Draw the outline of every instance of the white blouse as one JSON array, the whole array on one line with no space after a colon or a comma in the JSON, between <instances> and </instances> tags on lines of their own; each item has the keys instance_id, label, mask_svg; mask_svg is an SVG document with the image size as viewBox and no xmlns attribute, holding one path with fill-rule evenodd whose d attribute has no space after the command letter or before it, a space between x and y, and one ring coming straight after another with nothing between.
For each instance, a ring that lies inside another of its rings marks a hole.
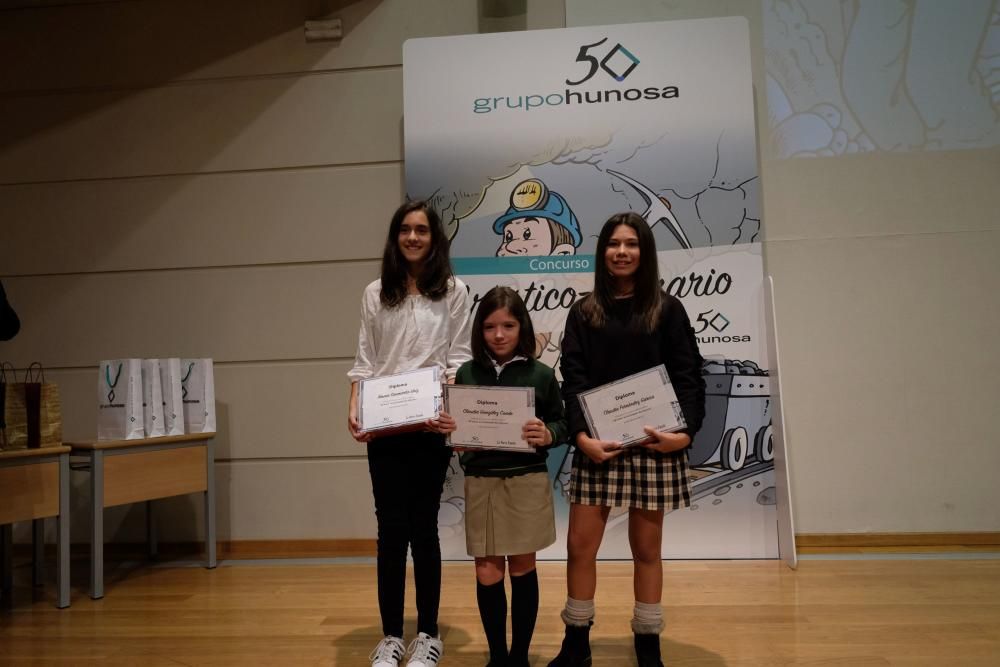
<instances>
[{"instance_id":1,"label":"white blouse","mask_svg":"<svg viewBox=\"0 0 1000 667\"><path fill-rule=\"evenodd\" d=\"M421 294L409 295L397 307L389 308L380 303L381 280L375 280L366 287L362 300L361 322L355 363L347 376L353 381L398 373L425 367L438 366L450 381L454 378L459 366L471 359L470 335L471 329L471 301L465 284L456 277L446 295L436 302Z\"/></svg>"}]
</instances>

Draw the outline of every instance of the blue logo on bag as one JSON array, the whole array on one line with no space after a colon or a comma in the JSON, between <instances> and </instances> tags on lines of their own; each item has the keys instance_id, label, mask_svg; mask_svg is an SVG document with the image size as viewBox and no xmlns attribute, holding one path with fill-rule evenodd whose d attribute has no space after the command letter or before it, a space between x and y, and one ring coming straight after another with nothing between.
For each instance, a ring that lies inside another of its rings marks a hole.
<instances>
[{"instance_id":1,"label":"blue logo on bag","mask_svg":"<svg viewBox=\"0 0 1000 667\"><path fill-rule=\"evenodd\" d=\"M195 363L191 362L186 373L182 379L182 399L186 399L188 392L186 384L193 370Z\"/></svg>"},{"instance_id":2,"label":"blue logo on bag","mask_svg":"<svg viewBox=\"0 0 1000 667\"><path fill-rule=\"evenodd\" d=\"M110 364L107 365L105 369L105 374L106 380L109 390L107 395L109 403L113 404L114 402L115 394L114 389L119 381L123 364L120 363L114 380L112 382L110 375Z\"/></svg>"}]
</instances>

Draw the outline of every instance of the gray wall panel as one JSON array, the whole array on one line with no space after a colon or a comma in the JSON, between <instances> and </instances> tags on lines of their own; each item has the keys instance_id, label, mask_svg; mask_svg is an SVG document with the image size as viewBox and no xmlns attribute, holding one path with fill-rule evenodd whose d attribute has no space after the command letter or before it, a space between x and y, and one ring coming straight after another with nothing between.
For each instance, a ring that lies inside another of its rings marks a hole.
<instances>
[{"instance_id":1,"label":"gray wall panel","mask_svg":"<svg viewBox=\"0 0 1000 667\"><path fill-rule=\"evenodd\" d=\"M204 82L124 92L68 93L7 99L0 117L0 183L9 183L166 174L180 174L401 160L402 74L400 67L386 70L358 71Z\"/></svg>"},{"instance_id":2,"label":"gray wall panel","mask_svg":"<svg viewBox=\"0 0 1000 667\"><path fill-rule=\"evenodd\" d=\"M217 539L222 540L339 539L374 539L376 534L374 510L366 459L356 458L346 460L217 463L216 468L217 504ZM196 494L154 501L160 540L167 542L201 541L203 537L202 499ZM107 542L145 542L145 507L140 503L105 509L105 534ZM89 542L88 478L86 473L74 472L72 476L71 538L74 543ZM31 539L24 523L18 535L19 540ZM54 541L54 522L48 522L48 541Z\"/></svg>"},{"instance_id":3,"label":"gray wall panel","mask_svg":"<svg viewBox=\"0 0 1000 667\"><path fill-rule=\"evenodd\" d=\"M404 199L401 163L380 165L24 185L0 188L0 217L5 226L0 251L0 272L6 275L263 264L381 257L388 221L395 207Z\"/></svg>"},{"instance_id":4,"label":"gray wall panel","mask_svg":"<svg viewBox=\"0 0 1000 667\"><path fill-rule=\"evenodd\" d=\"M127 357L201 356L226 361L354 357L357 339L357 316L363 287L377 275L377 261L353 263L53 276L8 279L3 282L23 321L20 335L5 345L4 356L21 367L36 359L51 367L96 365L101 359Z\"/></svg>"},{"instance_id":5,"label":"gray wall panel","mask_svg":"<svg viewBox=\"0 0 1000 667\"><path fill-rule=\"evenodd\" d=\"M1000 251L1000 232L985 232L881 238L788 241L769 244L779 305L783 396L793 472L793 496L804 500L796 505L796 522L808 532L913 532L997 530L993 471L1000 469L1000 451L995 446L995 397L1000 391L1000 358L991 352L1000 320L996 302L1000 279L996 274L982 280Z\"/></svg>"},{"instance_id":6,"label":"gray wall panel","mask_svg":"<svg viewBox=\"0 0 1000 667\"><path fill-rule=\"evenodd\" d=\"M1000 183L1000 163L994 150L898 154L869 154L827 159L796 159L767 161L762 182L767 210L764 232L768 240L868 237L893 234L917 234L1000 229L1000 217L983 209L983 195Z\"/></svg>"},{"instance_id":7,"label":"gray wall panel","mask_svg":"<svg viewBox=\"0 0 1000 667\"><path fill-rule=\"evenodd\" d=\"M402 62L401 44L406 38L476 32L476 3L447 0L366 0L330 3L319 0L212 0L148 0L97 5L59 6L30 11L11 11L0 14L0 62L31 61L31 67L6 67L0 71L0 92L45 90L97 86L147 86L172 81L396 65ZM340 41L306 43L303 29L304 19L325 16L341 18L344 35ZM37 38L42 30L46 39Z\"/></svg>"},{"instance_id":8,"label":"gray wall panel","mask_svg":"<svg viewBox=\"0 0 1000 667\"><path fill-rule=\"evenodd\" d=\"M366 459L362 457L354 460L261 462L246 461L220 465L218 472L226 498L220 493L220 539L339 539L374 538L376 534L374 508Z\"/></svg>"}]
</instances>

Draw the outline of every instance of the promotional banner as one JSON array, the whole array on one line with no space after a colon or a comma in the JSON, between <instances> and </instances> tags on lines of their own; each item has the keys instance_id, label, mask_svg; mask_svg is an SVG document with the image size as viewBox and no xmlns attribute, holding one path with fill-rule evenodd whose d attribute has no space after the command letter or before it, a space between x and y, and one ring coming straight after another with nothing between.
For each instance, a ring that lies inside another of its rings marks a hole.
<instances>
[{"instance_id":1,"label":"promotional banner","mask_svg":"<svg viewBox=\"0 0 1000 667\"><path fill-rule=\"evenodd\" d=\"M533 320L541 360L557 370L567 309L593 287L595 240L603 223L614 213L632 210L644 216L654 233L663 288L683 301L706 359L707 417L691 449L694 505L665 516L663 554L676 558L777 557L777 542L767 349L763 333L759 187L747 24L741 17L409 40L404 46L406 185L409 198L429 198L445 220L455 271L468 284L475 304L494 285L509 285L522 294ZM443 496L440 518L443 555L450 558L465 558L462 472L455 457ZM549 465L556 497L558 540L539 557L565 558L566 492L573 450L565 443L550 450ZM603 558L629 558L626 509L613 509L600 554Z\"/></svg>"}]
</instances>

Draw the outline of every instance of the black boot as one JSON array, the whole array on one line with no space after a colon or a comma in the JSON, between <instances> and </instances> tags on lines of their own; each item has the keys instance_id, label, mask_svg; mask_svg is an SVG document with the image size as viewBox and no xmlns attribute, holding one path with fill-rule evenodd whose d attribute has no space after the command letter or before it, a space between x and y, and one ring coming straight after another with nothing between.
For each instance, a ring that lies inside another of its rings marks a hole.
<instances>
[{"instance_id":1,"label":"black boot","mask_svg":"<svg viewBox=\"0 0 1000 667\"><path fill-rule=\"evenodd\" d=\"M658 634L642 634L636 633L634 636L634 645L637 658L638 667L664 667L661 657L660 650L660 638Z\"/></svg>"},{"instance_id":2,"label":"black boot","mask_svg":"<svg viewBox=\"0 0 1000 667\"><path fill-rule=\"evenodd\" d=\"M590 624L584 626L566 625L565 636L559 654L549 663L547 667L590 667L592 663L591 653L589 640Z\"/></svg>"}]
</instances>

